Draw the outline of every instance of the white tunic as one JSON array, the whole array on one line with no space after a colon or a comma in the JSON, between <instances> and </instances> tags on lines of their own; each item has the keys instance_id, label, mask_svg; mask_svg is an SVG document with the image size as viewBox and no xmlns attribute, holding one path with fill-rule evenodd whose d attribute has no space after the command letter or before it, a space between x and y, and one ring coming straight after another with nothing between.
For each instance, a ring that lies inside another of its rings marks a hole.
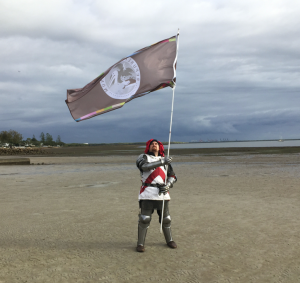
<instances>
[{"instance_id":1,"label":"white tunic","mask_svg":"<svg viewBox=\"0 0 300 283\"><path fill-rule=\"evenodd\" d=\"M159 184L165 184L165 180L167 173L165 166L162 166L146 171L141 172L141 179L142 183ZM143 186L142 184L139 195L139 200L170 200L170 198L169 191L167 194L163 195L164 194L159 195L159 190L157 187L147 186ZM147 160L147 162L151 163L152 162L159 161L161 158L161 156L155 156L144 154L143 154L139 157L144 156L146 156Z\"/></svg>"}]
</instances>

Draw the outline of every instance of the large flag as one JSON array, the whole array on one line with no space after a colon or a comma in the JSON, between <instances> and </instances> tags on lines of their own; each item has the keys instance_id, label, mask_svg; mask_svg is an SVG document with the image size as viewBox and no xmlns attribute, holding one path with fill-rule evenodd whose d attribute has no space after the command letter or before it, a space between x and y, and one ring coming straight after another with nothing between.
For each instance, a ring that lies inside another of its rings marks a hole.
<instances>
[{"instance_id":1,"label":"large flag","mask_svg":"<svg viewBox=\"0 0 300 283\"><path fill-rule=\"evenodd\" d=\"M176 82L177 38L178 37L174 36L170 38L159 42L139 50L128 56L122 59L107 70L84 87L79 89L71 89L67 90L67 96L66 103L72 116L77 122L91 118L97 115L103 114L121 107L126 103L133 99L168 86L174 87Z\"/></svg>"}]
</instances>

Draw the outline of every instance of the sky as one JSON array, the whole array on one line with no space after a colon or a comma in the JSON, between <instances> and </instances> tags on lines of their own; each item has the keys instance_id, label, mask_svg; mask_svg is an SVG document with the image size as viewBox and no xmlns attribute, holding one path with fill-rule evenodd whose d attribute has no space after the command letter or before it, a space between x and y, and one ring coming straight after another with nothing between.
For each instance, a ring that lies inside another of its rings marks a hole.
<instances>
[{"instance_id":1,"label":"sky","mask_svg":"<svg viewBox=\"0 0 300 283\"><path fill-rule=\"evenodd\" d=\"M78 123L74 121L65 102L67 89L81 88L118 61L137 50L174 35L180 30L177 70L177 83L175 94L172 134L172 141L224 140L300 139L300 16L300 2L296 0L184 0L145 1L139 0L124 1L62 0L0 0L0 131L13 129L21 133L24 138L39 137L41 132L50 133L55 140L58 134L65 143L93 143L143 142L151 138L168 141L171 110L172 88L167 88L154 92L125 104L122 108Z\"/></svg>"}]
</instances>

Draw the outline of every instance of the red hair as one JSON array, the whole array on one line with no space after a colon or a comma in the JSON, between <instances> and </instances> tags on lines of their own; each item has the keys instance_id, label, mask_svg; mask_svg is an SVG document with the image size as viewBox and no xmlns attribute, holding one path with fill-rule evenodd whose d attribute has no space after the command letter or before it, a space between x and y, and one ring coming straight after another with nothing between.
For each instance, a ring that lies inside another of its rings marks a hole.
<instances>
[{"instance_id":1,"label":"red hair","mask_svg":"<svg viewBox=\"0 0 300 283\"><path fill-rule=\"evenodd\" d=\"M146 146L146 148L144 152L147 154L148 154L150 146L152 142L153 141L157 141L157 142L159 145L159 155L163 157L165 156L164 153L164 147L162 143L161 142L154 139L149 139L151 140L147 141Z\"/></svg>"}]
</instances>

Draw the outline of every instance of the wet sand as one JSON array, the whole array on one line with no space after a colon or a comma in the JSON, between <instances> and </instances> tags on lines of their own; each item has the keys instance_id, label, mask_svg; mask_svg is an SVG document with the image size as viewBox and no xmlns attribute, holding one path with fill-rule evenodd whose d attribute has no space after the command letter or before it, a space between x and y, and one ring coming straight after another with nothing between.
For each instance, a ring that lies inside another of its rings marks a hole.
<instances>
[{"instance_id":1,"label":"wet sand","mask_svg":"<svg viewBox=\"0 0 300 283\"><path fill-rule=\"evenodd\" d=\"M300 154L258 155L237 154L228 156L217 155L193 156L175 155L173 165L179 180L171 191L170 209L174 239L179 247L173 251L166 246L163 235L159 233L158 216L154 214L147 236L145 253L136 253L138 204L137 199L140 184L139 172L135 166L136 155L116 156L66 157L30 157L31 163L45 165L15 166L0 166L0 283L21 282L205 282L300 282L300 217L300 185Z\"/></svg>"},{"instance_id":2,"label":"wet sand","mask_svg":"<svg viewBox=\"0 0 300 283\"><path fill-rule=\"evenodd\" d=\"M29 158L19 157L4 156L0 156L0 165L5 165L3 166L12 165L30 165L30 160Z\"/></svg>"}]
</instances>

